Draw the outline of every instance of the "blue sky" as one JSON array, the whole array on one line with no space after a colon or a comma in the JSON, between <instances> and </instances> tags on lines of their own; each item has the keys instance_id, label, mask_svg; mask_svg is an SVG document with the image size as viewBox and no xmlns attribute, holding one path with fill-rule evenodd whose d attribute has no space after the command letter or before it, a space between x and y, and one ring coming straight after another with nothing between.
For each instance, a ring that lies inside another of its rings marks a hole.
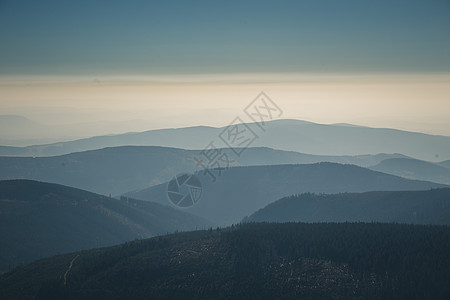
<instances>
[{"instance_id":1,"label":"blue sky","mask_svg":"<svg viewBox=\"0 0 450 300\"><path fill-rule=\"evenodd\" d=\"M68 74L79 75L188 73L271 72L450 72L450 1L363 1L312 0L308 1L82 1L37 1L0 1L0 75L49 75Z\"/></svg>"}]
</instances>

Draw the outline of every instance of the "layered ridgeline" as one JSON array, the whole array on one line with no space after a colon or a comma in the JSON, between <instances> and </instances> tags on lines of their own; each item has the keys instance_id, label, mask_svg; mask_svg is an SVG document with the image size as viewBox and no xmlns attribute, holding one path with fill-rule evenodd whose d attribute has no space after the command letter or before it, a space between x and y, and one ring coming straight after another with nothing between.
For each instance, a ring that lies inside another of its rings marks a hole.
<instances>
[{"instance_id":1,"label":"layered ridgeline","mask_svg":"<svg viewBox=\"0 0 450 300\"><path fill-rule=\"evenodd\" d=\"M441 166L448 168L450 168L450 160L445 160L447 161L443 161L436 164L439 164Z\"/></svg>"},{"instance_id":2,"label":"layered ridgeline","mask_svg":"<svg viewBox=\"0 0 450 300\"><path fill-rule=\"evenodd\" d=\"M75 153L52 157L0 157L0 180L15 179L30 179L67 185L105 195L118 195L133 190L165 182L177 174L183 172L192 172L201 168L195 159L205 159L200 150L186 150L173 148L155 147L123 146ZM288 151L283 151L266 148L248 148L239 156L235 155L230 149L221 149L222 153L227 156L230 165L257 165L314 163L325 161L343 163L349 163L364 166L372 166L386 159L404 157L398 154L361 155L357 156L327 156L311 155Z\"/></svg>"},{"instance_id":3,"label":"layered ridgeline","mask_svg":"<svg viewBox=\"0 0 450 300\"><path fill-rule=\"evenodd\" d=\"M135 200L123 201L64 186L33 181L21 180L0 181L0 273L5 271L14 266L47 256L78 250L117 244L126 241L168 233L178 230L191 230L205 228L213 225L202 218L159 204Z\"/></svg>"},{"instance_id":4,"label":"layered ridgeline","mask_svg":"<svg viewBox=\"0 0 450 300\"><path fill-rule=\"evenodd\" d=\"M450 274L446 266L450 266L450 226L432 226L352 223L334 224L259 224L253 223L226 229L183 233L136 241L108 248L89 250L47 258L19 268L0 277L0 287L3 299L220 299L450 299Z\"/></svg>"},{"instance_id":5,"label":"layered ridgeline","mask_svg":"<svg viewBox=\"0 0 450 300\"><path fill-rule=\"evenodd\" d=\"M401 153L414 158L431 161L435 161L438 157L442 160L450 160L450 137L403 131L399 130L340 125L329 125L319 124L297 120L279 120L264 123L264 131L255 123L247 125L253 132L252 137L257 136L256 140L250 146L255 147L263 146L278 149L325 155L355 155L363 153L373 154L382 153ZM153 146L162 146L189 149L204 149L211 141L215 142L216 147L236 147L236 145L226 145L219 137L226 137L226 127L219 128L202 126L184 128L153 130L137 133L132 133L95 137L73 141L25 147L0 147L0 156L47 156L67 154L74 152L126 145Z\"/></svg>"},{"instance_id":6,"label":"layered ridgeline","mask_svg":"<svg viewBox=\"0 0 450 300\"><path fill-rule=\"evenodd\" d=\"M428 162L409 158L390 158L382 161L378 164L374 166L370 167L370 169L403 177L413 179L425 180L440 183L446 184L450 184L450 168L445 167L445 162L442 162L442 165L435 163Z\"/></svg>"},{"instance_id":7,"label":"layered ridgeline","mask_svg":"<svg viewBox=\"0 0 450 300\"><path fill-rule=\"evenodd\" d=\"M370 170L352 165L345 165L333 163L319 163L315 164L235 167L224 170L220 177L217 170L212 170L216 176L215 183L208 173L201 171L196 174L203 187L201 199L193 206L183 210L203 217L221 225L230 225L241 221L246 216L276 200L290 195L308 192L319 193L359 192L374 191L426 190L433 188L446 187L444 185L421 181L411 180ZM158 202L164 204L169 204L167 193L167 184L162 184L125 194L133 198Z\"/></svg>"},{"instance_id":8,"label":"layered ridgeline","mask_svg":"<svg viewBox=\"0 0 450 300\"><path fill-rule=\"evenodd\" d=\"M370 222L374 221L421 224L433 224L450 225L450 188L425 191L372 192L360 193L348 193L328 195L303 194L283 198L268 205L246 218L244 222Z\"/></svg>"}]
</instances>

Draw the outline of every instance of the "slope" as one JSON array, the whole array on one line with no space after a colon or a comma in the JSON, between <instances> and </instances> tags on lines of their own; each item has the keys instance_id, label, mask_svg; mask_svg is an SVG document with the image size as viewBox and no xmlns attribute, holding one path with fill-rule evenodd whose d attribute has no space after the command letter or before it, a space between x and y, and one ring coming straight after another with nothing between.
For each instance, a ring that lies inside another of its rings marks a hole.
<instances>
[{"instance_id":1,"label":"slope","mask_svg":"<svg viewBox=\"0 0 450 300\"><path fill-rule=\"evenodd\" d=\"M3 299L228 299L448 299L450 295L450 275L444 266L450 265L450 228L445 226L418 226L391 224L292 224L248 224L226 229L184 233L131 242L110 248L96 249L47 258L17 269L0 277L0 287Z\"/></svg>"},{"instance_id":2,"label":"slope","mask_svg":"<svg viewBox=\"0 0 450 300\"><path fill-rule=\"evenodd\" d=\"M192 172L198 168L195 158L205 160L200 150L187 150L163 147L123 146L75 153L52 157L0 157L0 180L15 179L30 179L67 185L105 195L116 195L140 188L165 182L180 172ZM228 156L231 165L258 165L296 163L312 163L326 161L345 163L352 163L365 166L373 165L387 158L403 157L395 154L364 155L355 157L349 156L319 156L287 151L274 150L269 148L248 148L240 156L236 156L230 149L221 149L223 153Z\"/></svg>"},{"instance_id":3,"label":"slope","mask_svg":"<svg viewBox=\"0 0 450 300\"><path fill-rule=\"evenodd\" d=\"M249 222L353 222L389 222L423 224L441 224L450 225L450 188L425 191L405 191L383 192L349 193L326 195L305 194L286 197L272 203L254 213L244 221Z\"/></svg>"},{"instance_id":4,"label":"slope","mask_svg":"<svg viewBox=\"0 0 450 300\"><path fill-rule=\"evenodd\" d=\"M447 161L438 162L437 164L439 165L450 169L450 160L445 160Z\"/></svg>"},{"instance_id":5,"label":"slope","mask_svg":"<svg viewBox=\"0 0 450 300\"><path fill-rule=\"evenodd\" d=\"M219 224L226 225L239 222L246 216L276 200L289 195L308 192L323 193L358 192L384 190L388 191L401 190L424 190L432 188L445 187L444 185L421 181L416 181L382 173L351 165L345 165L333 163L319 163L315 164L235 167L224 170L220 177L218 170L213 170L217 179L214 183L209 174L202 171L195 174L201 182L203 190L201 198L196 205L186 208L184 210L208 219ZM167 196L167 184L161 184L152 187L127 193L128 196L139 199L153 201L165 204L169 203Z\"/></svg>"},{"instance_id":6,"label":"slope","mask_svg":"<svg viewBox=\"0 0 450 300\"><path fill-rule=\"evenodd\" d=\"M407 178L414 179L423 180L446 184L450 184L450 169L440 165L424 161L414 159L406 158L393 158L391 159L387 159L382 161L378 164L374 166L370 167L370 169Z\"/></svg>"},{"instance_id":7,"label":"slope","mask_svg":"<svg viewBox=\"0 0 450 300\"><path fill-rule=\"evenodd\" d=\"M211 226L210 222L195 216L155 203L139 201L131 201L127 202L105 197L81 190L59 185L25 180L14 180L10 181L0 181L0 260L0 273L11 267L43 257L60 253L102 246L117 244L121 242L172 232L176 230L189 230Z\"/></svg>"},{"instance_id":8,"label":"slope","mask_svg":"<svg viewBox=\"0 0 450 300\"><path fill-rule=\"evenodd\" d=\"M268 147L276 149L323 155L350 155L386 153L399 153L422 160L434 161L437 156L445 160L450 158L450 137L423 134L392 129L319 124L297 120L278 120L267 122L262 130L256 123L247 124L252 132L251 137L257 137L250 147ZM72 141L52 144L31 146L23 148L0 148L0 155L5 156L47 156L67 154L74 152L126 145L147 146L151 145L190 149L204 149L211 141L215 142L216 147L237 147L233 144L227 146L218 136L226 136L227 127L218 128L203 126L181 128L153 130L143 132L106 136L100 136Z\"/></svg>"}]
</instances>

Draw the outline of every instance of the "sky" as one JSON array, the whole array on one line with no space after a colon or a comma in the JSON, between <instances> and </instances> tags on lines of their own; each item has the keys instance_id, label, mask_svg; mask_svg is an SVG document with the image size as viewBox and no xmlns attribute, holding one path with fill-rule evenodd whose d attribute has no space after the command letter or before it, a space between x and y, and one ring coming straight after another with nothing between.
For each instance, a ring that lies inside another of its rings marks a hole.
<instances>
[{"instance_id":1,"label":"sky","mask_svg":"<svg viewBox=\"0 0 450 300\"><path fill-rule=\"evenodd\" d=\"M104 133L197 125L226 126L262 89L284 108L284 117L323 123L351 123L375 127L390 127L450 136L450 1L365 1L304 0L294 1L43 1L0 0L0 114L22 115L44 124L67 124L142 120L119 129L102 125ZM103 132L92 129L77 133L84 136Z\"/></svg>"}]
</instances>

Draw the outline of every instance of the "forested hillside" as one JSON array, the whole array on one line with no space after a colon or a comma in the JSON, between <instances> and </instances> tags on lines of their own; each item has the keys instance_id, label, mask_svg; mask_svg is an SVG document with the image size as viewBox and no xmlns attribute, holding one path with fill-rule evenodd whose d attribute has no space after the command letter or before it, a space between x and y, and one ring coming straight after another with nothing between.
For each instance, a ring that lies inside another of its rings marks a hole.
<instances>
[{"instance_id":1,"label":"forested hillside","mask_svg":"<svg viewBox=\"0 0 450 300\"><path fill-rule=\"evenodd\" d=\"M319 163L315 164L233 167L222 171L221 177L216 170L212 170L218 179L214 182L207 172L199 171L196 175L201 181L203 187L202 196L195 206L188 207L186 211L208 219L222 225L229 225L239 222L245 217L273 202L284 197L307 192L324 193L381 191L422 190L433 188L447 187L445 185L422 181L411 180L363 168L353 165L347 165L332 163ZM126 194L134 198L167 204L167 183L144 189L142 189Z\"/></svg>"},{"instance_id":2,"label":"forested hillside","mask_svg":"<svg viewBox=\"0 0 450 300\"><path fill-rule=\"evenodd\" d=\"M136 200L123 201L60 185L24 180L0 181L0 273L21 264L30 262L39 258L84 249L113 245L127 241L173 232L177 230L192 230L210 227L212 223L198 217L160 204Z\"/></svg>"},{"instance_id":3,"label":"forested hillside","mask_svg":"<svg viewBox=\"0 0 450 300\"><path fill-rule=\"evenodd\" d=\"M450 225L450 188L422 191L386 191L361 193L321 194L308 193L286 197L274 202L259 210L244 220L250 222L254 221L259 222L344 222L390 222L420 224L431 224Z\"/></svg>"},{"instance_id":4,"label":"forested hillside","mask_svg":"<svg viewBox=\"0 0 450 300\"><path fill-rule=\"evenodd\" d=\"M0 287L3 299L125 299L173 299L178 298L201 299L278 299L282 298L305 299L448 299L450 295L450 274L447 269L450 264L450 228L445 226L431 226L351 223L333 224L305 224L301 223L279 224L263 224L253 223L219 230L199 231L165 236L131 242L112 247L79 252L47 258L17 269L0 277Z\"/></svg>"}]
</instances>

